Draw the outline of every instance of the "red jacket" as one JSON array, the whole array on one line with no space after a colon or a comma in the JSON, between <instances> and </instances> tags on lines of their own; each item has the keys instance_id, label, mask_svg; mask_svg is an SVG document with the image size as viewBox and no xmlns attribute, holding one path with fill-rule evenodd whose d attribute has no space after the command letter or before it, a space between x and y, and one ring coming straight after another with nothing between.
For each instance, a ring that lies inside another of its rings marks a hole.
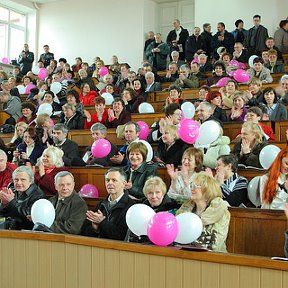
<instances>
[{"instance_id":1,"label":"red jacket","mask_svg":"<svg viewBox=\"0 0 288 288\"><path fill-rule=\"evenodd\" d=\"M105 123L108 118L108 111L109 110L105 109L102 116L102 120L100 122L98 119L98 117L97 112L96 112L92 114L91 115L91 121L89 122L88 123L86 118L85 120L84 129L90 129L93 124L98 122L102 123L101 124L105 125Z\"/></svg>"},{"instance_id":2,"label":"red jacket","mask_svg":"<svg viewBox=\"0 0 288 288\"><path fill-rule=\"evenodd\" d=\"M95 91L91 91L85 96L84 97L81 91L79 94L79 98L81 103L85 106L94 106L95 103L94 102L95 97L97 96L97 92Z\"/></svg>"},{"instance_id":3,"label":"red jacket","mask_svg":"<svg viewBox=\"0 0 288 288\"><path fill-rule=\"evenodd\" d=\"M13 171L17 168L17 166L7 161L6 168L4 171L0 172L0 189L4 188L2 187L7 187L7 186L12 180L12 175Z\"/></svg>"}]
</instances>

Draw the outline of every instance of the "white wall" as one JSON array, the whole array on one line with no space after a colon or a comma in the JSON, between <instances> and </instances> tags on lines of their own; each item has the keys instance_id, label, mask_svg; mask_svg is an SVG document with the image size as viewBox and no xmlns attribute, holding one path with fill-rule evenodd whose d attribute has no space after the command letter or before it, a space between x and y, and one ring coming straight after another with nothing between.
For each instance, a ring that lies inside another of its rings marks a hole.
<instances>
[{"instance_id":1,"label":"white wall","mask_svg":"<svg viewBox=\"0 0 288 288\"><path fill-rule=\"evenodd\" d=\"M211 0L205 1L199 0L195 0L195 25L202 28L202 25L207 22L212 24L213 35L216 31L216 26L218 22L225 22L226 30L231 31L235 29L234 22L238 19L242 19L244 22L244 28L248 29L253 26L253 20L252 22L253 15L257 14L261 15L261 24L268 29L269 36L273 36L276 29L280 21L288 16L288 0L277 0L268 3L262 0L243 0L239 1L219 0L216 2Z\"/></svg>"},{"instance_id":2,"label":"white wall","mask_svg":"<svg viewBox=\"0 0 288 288\"><path fill-rule=\"evenodd\" d=\"M110 64L112 55L116 54L121 62L128 62L134 70L140 65L143 53L143 18L144 0L127 0L123 1L113 0L108 1L102 0L85 0L85 4L79 5L79 0L68 0L46 4L41 7L39 15L41 20L39 26L39 47L49 43L51 51L55 53L56 59L63 57L67 58L68 62L74 64L74 57L81 56L83 60L89 63L93 63L93 58L98 55L105 63Z\"/></svg>"}]
</instances>

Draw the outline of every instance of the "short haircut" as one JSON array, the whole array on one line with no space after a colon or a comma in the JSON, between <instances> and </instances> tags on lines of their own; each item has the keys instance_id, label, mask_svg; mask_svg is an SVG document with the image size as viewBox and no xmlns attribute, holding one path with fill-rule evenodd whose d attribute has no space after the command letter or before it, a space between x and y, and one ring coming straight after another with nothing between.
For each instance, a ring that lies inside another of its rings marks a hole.
<instances>
[{"instance_id":1,"label":"short haircut","mask_svg":"<svg viewBox=\"0 0 288 288\"><path fill-rule=\"evenodd\" d=\"M227 80L225 87L226 86L229 84L227 83L234 83L236 89L238 89L238 85L239 86L237 82L233 79L229 79L231 80Z\"/></svg>"},{"instance_id":2,"label":"short haircut","mask_svg":"<svg viewBox=\"0 0 288 288\"><path fill-rule=\"evenodd\" d=\"M7 161L7 155L5 151L1 149L0 150L0 156L4 156L2 157L6 160L4 161Z\"/></svg>"},{"instance_id":3,"label":"short haircut","mask_svg":"<svg viewBox=\"0 0 288 288\"><path fill-rule=\"evenodd\" d=\"M236 174L238 167L238 159L235 154L231 154L227 155L220 155L217 159L217 160L221 160L224 164L226 166L230 164L231 164L231 168L234 174L235 172Z\"/></svg>"},{"instance_id":4,"label":"short haircut","mask_svg":"<svg viewBox=\"0 0 288 288\"><path fill-rule=\"evenodd\" d=\"M190 147L186 149L183 154L182 159L184 159L184 157L194 157L195 159L195 170L197 173L201 171L203 167L203 162L204 156L202 150L198 148L192 147Z\"/></svg>"},{"instance_id":5,"label":"short haircut","mask_svg":"<svg viewBox=\"0 0 288 288\"><path fill-rule=\"evenodd\" d=\"M136 122L130 121L124 124L124 132L126 127L126 126L130 125L134 125L136 133L140 133L140 127L138 123Z\"/></svg>"},{"instance_id":6,"label":"short haircut","mask_svg":"<svg viewBox=\"0 0 288 288\"><path fill-rule=\"evenodd\" d=\"M177 91L180 95L182 92L182 90L180 86L173 84L171 85L170 85L168 89L169 91L173 90L177 90Z\"/></svg>"},{"instance_id":7,"label":"short haircut","mask_svg":"<svg viewBox=\"0 0 288 288\"><path fill-rule=\"evenodd\" d=\"M137 151L139 151L143 158L143 162L146 161L148 152L148 149L144 143L140 142L132 142L128 147L126 152L127 158L129 158L129 154L132 152Z\"/></svg>"},{"instance_id":8,"label":"short haircut","mask_svg":"<svg viewBox=\"0 0 288 288\"><path fill-rule=\"evenodd\" d=\"M148 190L155 188L155 186L159 187L161 192L165 195L167 191L167 187L164 181L158 176L151 176L146 180L143 188L143 192L146 198L147 198Z\"/></svg>"},{"instance_id":9,"label":"short haircut","mask_svg":"<svg viewBox=\"0 0 288 288\"><path fill-rule=\"evenodd\" d=\"M212 103L210 103L206 101L202 101L204 102L201 102L197 108L197 112L198 111L200 106L204 106L205 108L205 110L207 110L211 112L212 114L213 112L213 108L211 104Z\"/></svg>"},{"instance_id":10,"label":"short haircut","mask_svg":"<svg viewBox=\"0 0 288 288\"><path fill-rule=\"evenodd\" d=\"M173 115L176 110L180 110L180 105L176 103L172 103L168 105L165 109L165 116L169 116Z\"/></svg>"},{"instance_id":11,"label":"short haircut","mask_svg":"<svg viewBox=\"0 0 288 288\"><path fill-rule=\"evenodd\" d=\"M262 86L262 82L259 78L253 77L248 81L247 85L250 86L248 85L253 84L261 87Z\"/></svg>"},{"instance_id":12,"label":"short haircut","mask_svg":"<svg viewBox=\"0 0 288 288\"><path fill-rule=\"evenodd\" d=\"M211 90L211 88L210 87L206 85L202 85L199 89L199 90L203 90L202 89L208 92L212 91Z\"/></svg>"},{"instance_id":13,"label":"short haircut","mask_svg":"<svg viewBox=\"0 0 288 288\"><path fill-rule=\"evenodd\" d=\"M55 94L51 91L47 91L45 92L43 97L45 97L45 95L51 95L53 99L55 98Z\"/></svg>"},{"instance_id":14,"label":"short haircut","mask_svg":"<svg viewBox=\"0 0 288 288\"><path fill-rule=\"evenodd\" d=\"M261 119L263 115L263 111L261 110L262 109L256 106L252 106L254 107L250 107L247 111L247 113L253 113L257 115L257 117L261 117Z\"/></svg>"},{"instance_id":15,"label":"short haircut","mask_svg":"<svg viewBox=\"0 0 288 288\"><path fill-rule=\"evenodd\" d=\"M288 19L284 19L286 20L281 20L279 24L279 27L282 28L288 23Z\"/></svg>"},{"instance_id":16,"label":"short haircut","mask_svg":"<svg viewBox=\"0 0 288 288\"><path fill-rule=\"evenodd\" d=\"M21 111L24 109L30 109L32 112L32 114L35 114L36 110L36 108L34 104L30 102L26 101L28 102L23 102L21 105Z\"/></svg>"},{"instance_id":17,"label":"short haircut","mask_svg":"<svg viewBox=\"0 0 288 288\"><path fill-rule=\"evenodd\" d=\"M105 98L101 96L97 96L96 98L95 96L94 102L95 106L97 104L101 104L105 105Z\"/></svg>"},{"instance_id":18,"label":"short haircut","mask_svg":"<svg viewBox=\"0 0 288 288\"><path fill-rule=\"evenodd\" d=\"M43 155L47 155L50 157L52 165L56 167L56 168L63 167L64 165L63 159L64 152L59 148L54 146L50 146L44 150L41 157L40 158L42 162L43 156Z\"/></svg>"},{"instance_id":19,"label":"short haircut","mask_svg":"<svg viewBox=\"0 0 288 288\"><path fill-rule=\"evenodd\" d=\"M257 14L253 16L253 20L255 18L257 18L261 19L261 16Z\"/></svg>"},{"instance_id":20,"label":"short haircut","mask_svg":"<svg viewBox=\"0 0 288 288\"><path fill-rule=\"evenodd\" d=\"M55 186L57 183L59 178L65 177L66 176L70 176L72 179L75 184L75 182L74 177L72 173L68 171L61 171L59 172L55 175L54 180Z\"/></svg>"},{"instance_id":21,"label":"short haircut","mask_svg":"<svg viewBox=\"0 0 288 288\"><path fill-rule=\"evenodd\" d=\"M212 25L209 23L204 23L203 26L203 30L208 27Z\"/></svg>"},{"instance_id":22,"label":"short haircut","mask_svg":"<svg viewBox=\"0 0 288 288\"><path fill-rule=\"evenodd\" d=\"M30 167L26 166L20 166L14 170L12 174L12 179L14 180L16 176L16 174L20 173L24 173L23 172L27 174L29 178L29 181L32 183L34 183L34 174Z\"/></svg>"},{"instance_id":23,"label":"short haircut","mask_svg":"<svg viewBox=\"0 0 288 288\"><path fill-rule=\"evenodd\" d=\"M67 103L62 106L62 110L64 110L71 109L74 113L76 111L76 107L74 105L70 103Z\"/></svg>"},{"instance_id":24,"label":"short haircut","mask_svg":"<svg viewBox=\"0 0 288 288\"><path fill-rule=\"evenodd\" d=\"M125 172L124 172L122 168L118 167L112 167L108 169L105 174L105 179L107 175L107 174L111 172L117 172L119 173L121 178L123 181L127 181L127 176Z\"/></svg>"},{"instance_id":25,"label":"short haircut","mask_svg":"<svg viewBox=\"0 0 288 288\"><path fill-rule=\"evenodd\" d=\"M53 128L53 131L62 131L62 133L67 134L69 130L67 126L65 124L61 123L56 123Z\"/></svg>"},{"instance_id":26,"label":"short haircut","mask_svg":"<svg viewBox=\"0 0 288 288\"><path fill-rule=\"evenodd\" d=\"M163 131L163 135L166 131L167 132L172 135L175 139L179 139L179 135L177 129L178 128L174 125L166 125L168 126L164 126Z\"/></svg>"},{"instance_id":27,"label":"short haircut","mask_svg":"<svg viewBox=\"0 0 288 288\"><path fill-rule=\"evenodd\" d=\"M121 102L121 103L123 107L124 110L125 108L125 104L122 98L118 97L114 98L114 99L112 103L112 105L117 102Z\"/></svg>"},{"instance_id":28,"label":"short haircut","mask_svg":"<svg viewBox=\"0 0 288 288\"><path fill-rule=\"evenodd\" d=\"M179 52L175 50L171 52L171 56L176 55L180 56L179 55ZM173 62L176 64L178 63Z\"/></svg>"},{"instance_id":29,"label":"short haircut","mask_svg":"<svg viewBox=\"0 0 288 288\"><path fill-rule=\"evenodd\" d=\"M226 71L226 69L225 64L221 61L216 61L213 67L214 70L216 67L221 67L224 72Z\"/></svg>"},{"instance_id":30,"label":"short haircut","mask_svg":"<svg viewBox=\"0 0 288 288\"><path fill-rule=\"evenodd\" d=\"M47 119L50 119L50 116L48 114L44 113L43 114L37 115L36 119L36 123L37 127L41 128L44 123Z\"/></svg>"},{"instance_id":31,"label":"short haircut","mask_svg":"<svg viewBox=\"0 0 288 288\"><path fill-rule=\"evenodd\" d=\"M218 22L218 25L220 25L225 28L225 24L222 22Z\"/></svg>"},{"instance_id":32,"label":"short haircut","mask_svg":"<svg viewBox=\"0 0 288 288\"><path fill-rule=\"evenodd\" d=\"M272 49L268 50L268 55L276 55L277 56L278 55L276 50L275 49Z\"/></svg>"},{"instance_id":33,"label":"short haircut","mask_svg":"<svg viewBox=\"0 0 288 288\"><path fill-rule=\"evenodd\" d=\"M77 103L81 102L80 101L79 94L76 90L68 90L66 94L66 98L70 95L74 97L75 97Z\"/></svg>"},{"instance_id":34,"label":"short haircut","mask_svg":"<svg viewBox=\"0 0 288 288\"><path fill-rule=\"evenodd\" d=\"M265 94L270 93L268 92L273 92L274 94L274 98L273 103L277 103L278 102L278 98L276 94L276 90L275 92L274 88L270 87L268 87L264 89L262 94L263 96L263 102L266 106L267 102L265 98Z\"/></svg>"},{"instance_id":35,"label":"short haircut","mask_svg":"<svg viewBox=\"0 0 288 288\"><path fill-rule=\"evenodd\" d=\"M264 64L264 60L260 57L256 57L255 59L254 57L253 64L258 63Z\"/></svg>"},{"instance_id":36,"label":"short haircut","mask_svg":"<svg viewBox=\"0 0 288 288\"><path fill-rule=\"evenodd\" d=\"M244 23L242 19L239 19L235 21L235 23L236 29L240 23Z\"/></svg>"},{"instance_id":37,"label":"short haircut","mask_svg":"<svg viewBox=\"0 0 288 288\"><path fill-rule=\"evenodd\" d=\"M149 71L145 73L145 79L149 77L153 77L151 78L155 79L154 73L150 71Z\"/></svg>"},{"instance_id":38,"label":"short haircut","mask_svg":"<svg viewBox=\"0 0 288 288\"><path fill-rule=\"evenodd\" d=\"M64 58L59 58L58 62L68 63L66 62L68 61Z\"/></svg>"},{"instance_id":39,"label":"short haircut","mask_svg":"<svg viewBox=\"0 0 288 288\"><path fill-rule=\"evenodd\" d=\"M107 131L107 127L101 123L95 123L91 126L90 130L92 133L97 131L101 131L99 132L104 135Z\"/></svg>"},{"instance_id":40,"label":"short haircut","mask_svg":"<svg viewBox=\"0 0 288 288\"><path fill-rule=\"evenodd\" d=\"M247 121L249 122L245 122L242 124L242 128L248 128L252 131L251 132L255 134L255 145L256 145L263 142L264 133L261 127L258 123L253 123L255 122Z\"/></svg>"},{"instance_id":41,"label":"short haircut","mask_svg":"<svg viewBox=\"0 0 288 288\"><path fill-rule=\"evenodd\" d=\"M286 74L287 75L283 75L280 80L280 83L284 82L283 81L288 79L288 75Z\"/></svg>"}]
</instances>

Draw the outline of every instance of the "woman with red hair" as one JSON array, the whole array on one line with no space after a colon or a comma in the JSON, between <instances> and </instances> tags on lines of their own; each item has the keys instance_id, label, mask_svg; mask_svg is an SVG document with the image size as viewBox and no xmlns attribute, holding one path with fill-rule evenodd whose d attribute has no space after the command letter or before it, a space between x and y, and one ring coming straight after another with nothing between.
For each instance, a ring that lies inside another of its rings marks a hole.
<instances>
[{"instance_id":1,"label":"woman with red hair","mask_svg":"<svg viewBox=\"0 0 288 288\"><path fill-rule=\"evenodd\" d=\"M285 202L287 201L288 197L288 146L280 151L269 170L268 174L263 175L260 180L260 194L261 208L272 209L285 209Z\"/></svg>"},{"instance_id":2,"label":"woman with red hair","mask_svg":"<svg viewBox=\"0 0 288 288\"><path fill-rule=\"evenodd\" d=\"M218 119L222 122L226 122L228 121L226 113L222 108L222 96L220 92L216 91L211 91L210 93L209 91L206 97L206 101L210 103L212 105L213 111L213 116Z\"/></svg>"}]
</instances>

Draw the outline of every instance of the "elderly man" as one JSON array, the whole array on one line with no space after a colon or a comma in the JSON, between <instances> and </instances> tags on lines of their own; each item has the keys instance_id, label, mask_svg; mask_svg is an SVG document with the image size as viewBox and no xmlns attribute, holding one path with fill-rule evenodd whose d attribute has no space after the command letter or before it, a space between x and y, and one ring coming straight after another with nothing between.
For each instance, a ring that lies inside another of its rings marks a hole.
<instances>
[{"instance_id":1,"label":"elderly man","mask_svg":"<svg viewBox=\"0 0 288 288\"><path fill-rule=\"evenodd\" d=\"M111 156L110 161L114 164L124 166L127 164L126 151L128 147L128 145L139 138L140 128L138 124L138 123L129 121L131 122L127 122L124 127L124 137L126 141L126 144L120 148L118 154L115 154L112 158Z\"/></svg>"},{"instance_id":2,"label":"elderly man","mask_svg":"<svg viewBox=\"0 0 288 288\"><path fill-rule=\"evenodd\" d=\"M165 76L161 79L163 83L164 82L172 82L176 81L176 78L177 80L179 76L178 71L178 67L176 62L170 62L168 66L167 72ZM176 52L175 50L174 52Z\"/></svg>"},{"instance_id":3,"label":"elderly man","mask_svg":"<svg viewBox=\"0 0 288 288\"><path fill-rule=\"evenodd\" d=\"M172 23L174 29L172 30L168 33L166 41L167 43L170 47L171 52L175 50L179 52L179 59L184 60L185 60L185 44L189 34L188 30L183 28L180 24L180 22L178 19L174 19Z\"/></svg>"},{"instance_id":4,"label":"elderly man","mask_svg":"<svg viewBox=\"0 0 288 288\"><path fill-rule=\"evenodd\" d=\"M13 85L13 80L11 80L15 78L10 77L9 80L3 80L3 82L1 84L2 91L7 91L11 96L15 96L20 98L20 95L18 90L16 86L13 87L13 86L15 83Z\"/></svg>"},{"instance_id":5,"label":"elderly man","mask_svg":"<svg viewBox=\"0 0 288 288\"><path fill-rule=\"evenodd\" d=\"M62 171L57 173L54 180L55 182L55 187L58 193L59 194L49 199L55 208L55 220L50 228L53 232L58 233L79 234L84 221L86 217L87 207L85 202L74 189L75 185L74 177L71 172L66 171Z\"/></svg>"},{"instance_id":6,"label":"elderly man","mask_svg":"<svg viewBox=\"0 0 288 288\"><path fill-rule=\"evenodd\" d=\"M63 161L65 166L71 166L71 163L73 159L78 157L79 152L78 145L77 143L71 140L67 139L68 129L65 125L61 123L58 123L54 125L52 134L54 145L64 151Z\"/></svg>"},{"instance_id":7,"label":"elderly man","mask_svg":"<svg viewBox=\"0 0 288 288\"><path fill-rule=\"evenodd\" d=\"M2 91L4 92L0 92L0 105L2 102L3 106L2 111L3 111L9 114L10 116L10 118L6 120L6 122L4 123L8 124L15 125L17 120L21 115L22 117L21 108L21 102L20 98L15 96L11 96L9 91Z\"/></svg>"},{"instance_id":8,"label":"elderly man","mask_svg":"<svg viewBox=\"0 0 288 288\"><path fill-rule=\"evenodd\" d=\"M238 62L247 63L248 63L249 58L249 54L247 50L246 50L241 42L235 42L234 47L233 55L233 59L237 60Z\"/></svg>"},{"instance_id":9,"label":"elderly man","mask_svg":"<svg viewBox=\"0 0 288 288\"><path fill-rule=\"evenodd\" d=\"M281 87L280 88L276 88L280 93L282 95L280 99L280 102L285 105L288 104L288 75L283 75L281 78L280 83Z\"/></svg>"},{"instance_id":10,"label":"elderly man","mask_svg":"<svg viewBox=\"0 0 288 288\"><path fill-rule=\"evenodd\" d=\"M17 168L17 166L9 162L7 162L7 155L4 151L0 149L0 191L3 187L7 187L8 185L12 180L12 175L13 171Z\"/></svg>"},{"instance_id":11,"label":"elderly man","mask_svg":"<svg viewBox=\"0 0 288 288\"><path fill-rule=\"evenodd\" d=\"M21 73L24 75L28 74L26 73L32 70L32 64L34 60L34 53L29 51L29 47L28 44L24 44L24 45L23 49L18 58L18 64L20 65Z\"/></svg>"},{"instance_id":12,"label":"elderly man","mask_svg":"<svg viewBox=\"0 0 288 288\"><path fill-rule=\"evenodd\" d=\"M134 201L129 197L127 192L124 192L124 187L127 182L126 175L120 168L115 168L115 167L108 170L105 175L105 184L108 195L108 197L97 205L93 211L89 210L86 215L88 217L84 226L83 233L85 236L89 236L103 238L118 240L124 240L128 229L125 218L127 210L134 204Z\"/></svg>"},{"instance_id":13,"label":"elderly man","mask_svg":"<svg viewBox=\"0 0 288 288\"><path fill-rule=\"evenodd\" d=\"M152 72L146 72L145 77L146 84L145 91L145 92L149 93L147 92L161 91L161 86L159 82L155 82L155 80L154 73Z\"/></svg>"},{"instance_id":14,"label":"elderly man","mask_svg":"<svg viewBox=\"0 0 288 288\"><path fill-rule=\"evenodd\" d=\"M44 65L45 69L50 63L50 61L54 59L54 54L50 52L49 51L49 45L44 45L43 47L44 51L45 52L40 55L39 61L42 61Z\"/></svg>"},{"instance_id":15,"label":"elderly man","mask_svg":"<svg viewBox=\"0 0 288 288\"><path fill-rule=\"evenodd\" d=\"M40 199L45 198L44 194L38 187L34 182L34 175L32 171L28 166L22 166L15 169L12 175L13 182L7 187L3 187L0 193L0 198L1 202L0 207L0 217L5 217L6 219L4 223L2 224L4 229L12 229L14 230L29 229L29 230L33 228L33 224L30 220L31 208L34 203L35 202Z\"/></svg>"},{"instance_id":16,"label":"elderly man","mask_svg":"<svg viewBox=\"0 0 288 288\"><path fill-rule=\"evenodd\" d=\"M185 65L185 61L184 60L180 60L179 57L179 52L175 50L173 51L172 51L170 55L172 60L172 61L176 63L178 68L180 68L184 63Z\"/></svg>"},{"instance_id":17,"label":"elderly man","mask_svg":"<svg viewBox=\"0 0 288 288\"><path fill-rule=\"evenodd\" d=\"M212 105L208 102L204 101L199 104L197 108L197 112L198 118L201 124L202 124L206 121L213 120L217 122L223 127L223 123L217 118L213 116L213 110Z\"/></svg>"}]
</instances>

